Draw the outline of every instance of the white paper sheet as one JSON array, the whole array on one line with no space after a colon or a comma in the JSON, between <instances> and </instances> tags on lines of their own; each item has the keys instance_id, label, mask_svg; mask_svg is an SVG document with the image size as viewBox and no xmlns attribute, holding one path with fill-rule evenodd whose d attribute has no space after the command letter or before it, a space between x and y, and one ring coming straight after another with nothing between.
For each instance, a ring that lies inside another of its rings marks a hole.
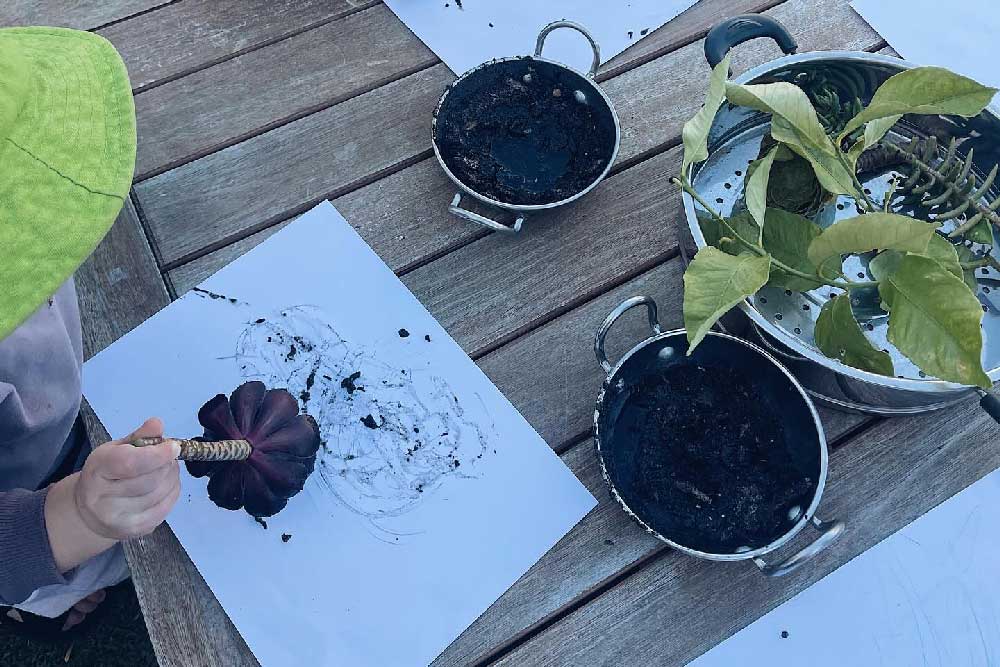
<instances>
[{"instance_id":1,"label":"white paper sheet","mask_svg":"<svg viewBox=\"0 0 1000 667\"><path fill-rule=\"evenodd\" d=\"M308 411L316 417L331 451L321 453L305 489L263 528L244 512L221 510L206 497L206 481L182 472L183 493L168 522L263 667L314 665L426 665L597 503L506 399L328 202L323 203L218 273L175 302L86 364L84 393L110 432L121 437L150 415L162 416L170 436L199 436L198 408L215 393L228 393L246 378L264 378L297 394L309 389ZM360 369L356 384L366 387L350 395L340 382ZM360 421L371 413L382 428L370 429ZM298 336L291 360L286 336ZM310 387L304 386L309 369L319 369Z\"/></svg>"},{"instance_id":2,"label":"white paper sheet","mask_svg":"<svg viewBox=\"0 0 1000 667\"><path fill-rule=\"evenodd\" d=\"M1000 489L1000 471L995 471L886 539L690 663L689 667L803 667L885 666L890 667L994 667L1000 663Z\"/></svg>"},{"instance_id":3,"label":"white paper sheet","mask_svg":"<svg viewBox=\"0 0 1000 667\"><path fill-rule=\"evenodd\" d=\"M595 0L438 0L385 0L387 4L404 23L456 73L460 74L488 60L501 57L533 54L539 30L553 21L565 19L580 23L594 36L600 48L602 61L607 61L691 6L696 0L630 0L626 2L607 2ZM557 30L550 34L545 46L544 57L564 63L582 72L588 72L592 59L592 50L584 37L569 30Z\"/></svg>"},{"instance_id":4,"label":"white paper sheet","mask_svg":"<svg viewBox=\"0 0 1000 667\"><path fill-rule=\"evenodd\" d=\"M941 66L974 79L986 85L1000 88L1000 4L995 0L899 0L853 0L852 4L856 11L904 58L918 64Z\"/></svg>"}]
</instances>

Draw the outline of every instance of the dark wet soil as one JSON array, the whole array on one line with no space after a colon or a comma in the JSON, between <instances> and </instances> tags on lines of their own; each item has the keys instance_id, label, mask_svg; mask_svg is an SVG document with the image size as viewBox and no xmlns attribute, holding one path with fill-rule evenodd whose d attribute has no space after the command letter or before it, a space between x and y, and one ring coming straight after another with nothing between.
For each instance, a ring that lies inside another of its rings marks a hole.
<instances>
[{"instance_id":1,"label":"dark wet soil","mask_svg":"<svg viewBox=\"0 0 1000 667\"><path fill-rule=\"evenodd\" d=\"M710 553L735 553L765 546L790 530L811 502L818 478L818 456L802 459L801 446L816 447L815 443L786 442L779 406L768 405L761 397L764 392L748 378L692 364L659 371L639 379L624 401L612 435L616 445L606 456L609 472L626 504L645 522L662 535L683 546Z\"/></svg>"},{"instance_id":2,"label":"dark wet soil","mask_svg":"<svg viewBox=\"0 0 1000 667\"><path fill-rule=\"evenodd\" d=\"M616 134L612 115L607 104L583 76L554 65L525 57L484 66L466 77L450 91L438 114L435 134L442 157L451 172L465 185L488 198L508 204L533 205L553 203L572 197L594 183L607 166L613 152Z\"/></svg>"}]
</instances>

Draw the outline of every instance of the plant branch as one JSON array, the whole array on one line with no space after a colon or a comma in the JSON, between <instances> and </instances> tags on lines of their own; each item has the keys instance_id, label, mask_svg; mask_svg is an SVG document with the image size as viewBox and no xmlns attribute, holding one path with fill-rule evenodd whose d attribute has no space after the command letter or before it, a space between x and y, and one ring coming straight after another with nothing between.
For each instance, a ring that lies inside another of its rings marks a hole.
<instances>
[{"instance_id":1,"label":"plant branch","mask_svg":"<svg viewBox=\"0 0 1000 667\"><path fill-rule=\"evenodd\" d=\"M817 274L810 274L789 266L774 257L763 248L743 238L730 224L725 218L711 207L694 189L686 179L682 180L675 177L671 181L687 193L709 213L712 217L726 228L731 233L733 238L738 241L751 251L760 256L766 256L770 258L771 263L785 273L804 279L824 284L829 286L847 290L852 289L877 286L878 282L872 281L855 282L851 281L843 282L827 279Z\"/></svg>"}]
</instances>

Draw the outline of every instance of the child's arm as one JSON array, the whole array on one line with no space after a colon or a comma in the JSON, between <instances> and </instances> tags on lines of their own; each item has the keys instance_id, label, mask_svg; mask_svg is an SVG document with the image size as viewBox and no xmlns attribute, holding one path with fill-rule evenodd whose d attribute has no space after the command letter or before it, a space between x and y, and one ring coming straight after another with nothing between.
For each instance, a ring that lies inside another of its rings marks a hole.
<instances>
[{"instance_id":1,"label":"child's arm","mask_svg":"<svg viewBox=\"0 0 1000 667\"><path fill-rule=\"evenodd\" d=\"M88 458L82 470L52 485L49 490L44 507L45 523L53 557L59 572L65 572L111 547L118 541L147 534L163 522L179 495L178 443L167 441L157 446L137 448L125 443L135 438L163 436L163 425L158 419L151 419L127 438L107 443L95 449Z\"/></svg>"}]
</instances>

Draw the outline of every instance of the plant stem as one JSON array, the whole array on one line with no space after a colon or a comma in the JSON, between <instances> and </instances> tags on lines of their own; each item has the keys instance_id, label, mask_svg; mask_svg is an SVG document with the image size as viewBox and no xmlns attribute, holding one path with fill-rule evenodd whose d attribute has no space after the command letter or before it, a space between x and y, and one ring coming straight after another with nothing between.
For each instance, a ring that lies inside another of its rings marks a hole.
<instances>
[{"instance_id":1,"label":"plant stem","mask_svg":"<svg viewBox=\"0 0 1000 667\"><path fill-rule=\"evenodd\" d=\"M763 248L743 238L729 223L725 218L711 207L693 188L686 180L682 180L675 177L671 180L698 203L717 221L725 227L735 239L757 255L769 257L772 264L787 274L804 279L824 284L829 286L847 290L852 289L877 286L878 282L872 281L856 282L850 281L846 282L832 281L816 274L810 274L791 267L776 259Z\"/></svg>"}]
</instances>

